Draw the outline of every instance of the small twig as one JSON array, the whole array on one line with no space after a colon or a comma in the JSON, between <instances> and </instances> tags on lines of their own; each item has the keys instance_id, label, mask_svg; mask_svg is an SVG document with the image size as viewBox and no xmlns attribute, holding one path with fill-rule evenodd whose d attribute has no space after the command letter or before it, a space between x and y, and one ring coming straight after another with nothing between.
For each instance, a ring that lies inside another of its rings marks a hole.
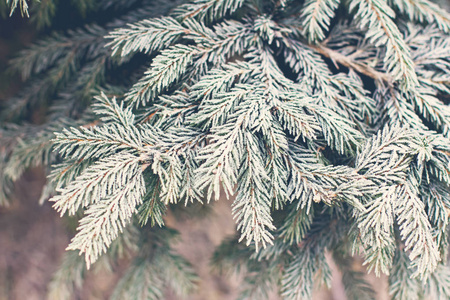
<instances>
[{"instance_id":1,"label":"small twig","mask_svg":"<svg viewBox=\"0 0 450 300\"><path fill-rule=\"evenodd\" d=\"M338 52L326 47L322 45L316 45L318 46L311 45L310 47L319 53L325 56L330 59L334 62L336 62L341 65L372 78L379 81L383 81L388 83L392 83L392 79L390 75L386 73L380 72L371 67L366 65L362 65L352 60L348 57Z\"/></svg>"}]
</instances>

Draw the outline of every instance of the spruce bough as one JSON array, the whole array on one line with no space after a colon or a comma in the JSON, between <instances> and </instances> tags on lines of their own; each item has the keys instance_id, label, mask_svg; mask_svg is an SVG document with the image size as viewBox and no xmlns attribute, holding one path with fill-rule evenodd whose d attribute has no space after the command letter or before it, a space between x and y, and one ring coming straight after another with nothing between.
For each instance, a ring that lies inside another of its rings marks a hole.
<instances>
[{"instance_id":1,"label":"spruce bough","mask_svg":"<svg viewBox=\"0 0 450 300\"><path fill-rule=\"evenodd\" d=\"M99 259L117 260L125 251L135 254L135 260L114 290L113 299L163 299L167 286L181 296L193 290L197 278L190 265L170 248L176 232L163 226L166 211L198 201L205 205L226 197L232 201L232 214L237 226L237 236L224 242L215 252L212 262L223 269L236 269L244 273L241 299L264 299L274 289L284 299L311 299L314 286L319 283L330 286L331 274L328 252L342 273L348 299L374 299L375 293L352 262L358 256L363 257L366 270L389 275L389 291L393 299L450 299L450 270L447 265L450 200L450 109L447 102L450 94L450 14L429 0L357 0L353 1L315 0L298 1L198 0L184 3L150 1L86 0L77 6L82 14L99 15L112 12L118 18L98 25L92 24L42 39L13 59L10 66L27 81L19 94L8 102L2 115L2 180L0 202L6 206L12 183L30 166L48 165L49 179L40 200L50 200L58 213L79 216L79 227L68 248L83 253L87 268ZM49 288L51 297L69 297L74 288L81 286L86 266L72 251L67 253ZM58 3L47 1L31 5L32 21L41 27L50 26ZM31 111L45 107L46 122L37 126L26 122ZM28 1L6 1L13 12L17 6L28 16Z\"/></svg>"}]
</instances>

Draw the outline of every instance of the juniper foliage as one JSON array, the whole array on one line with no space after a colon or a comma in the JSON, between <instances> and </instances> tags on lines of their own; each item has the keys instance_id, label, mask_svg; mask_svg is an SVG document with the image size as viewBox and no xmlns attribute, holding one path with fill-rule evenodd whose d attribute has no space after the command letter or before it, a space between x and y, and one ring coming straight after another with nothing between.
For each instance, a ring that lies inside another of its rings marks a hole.
<instances>
[{"instance_id":1,"label":"juniper foliage","mask_svg":"<svg viewBox=\"0 0 450 300\"><path fill-rule=\"evenodd\" d=\"M450 14L429 0L357 0L353 1L321 0L294 1L194 0L188 2L147 0L73 1L81 15L97 16L108 10L115 19L49 35L19 53L9 66L26 81L23 89L7 102L2 113L0 204L7 205L13 182L29 167L40 165L47 167L49 178L41 199L50 201L60 214L80 216L78 231L67 248L84 254L85 264L69 251L48 289L55 299L69 298L74 289L80 287L86 270L101 257L113 262L124 252L133 254L136 260L117 285L112 299L163 299L167 287L182 296L193 289L197 278L188 263L170 249L174 232L164 226L164 215L176 206L230 199L238 235L223 243L214 254L213 263L223 269L233 269L244 274L241 299L262 299L275 290L283 299L310 299L317 284L331 286L330 258L339 266L348 299L374 299L375 294L360 268L355 268L354 258L361 255L368 272L389 274L389 288L392 299L450 299L449 269L447 265L450 169ZM40 28L50 26L59 6L58 1L49 0L31 4L32 21ZM34 109L44 109L47 121L39 125L27 122ZM28 16L28 1L6 1L12 12L18 8Z\"/></svg>"}]
</instances>

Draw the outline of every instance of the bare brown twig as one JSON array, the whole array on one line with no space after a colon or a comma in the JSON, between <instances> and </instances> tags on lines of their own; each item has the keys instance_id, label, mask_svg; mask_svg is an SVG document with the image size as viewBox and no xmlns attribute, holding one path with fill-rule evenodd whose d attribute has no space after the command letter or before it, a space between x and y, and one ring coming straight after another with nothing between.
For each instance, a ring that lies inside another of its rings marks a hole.
<instances>
[{"instance_id":1,"label":"bare brown twig","mask_svg":"<svg viewBox=\"0 0 450 300\"><path fill-rule=\"evenodd\" d=\"M390 75L386 73L380 72L369 66L360 64L352 60L348 57L336 51L326 47L322 45L310 45L310 47L319 53L330 59L334 62L351 69L355 70L355 71L370 77L376 80L391 83L392 79Z\"/></svg>"}]
</instances>

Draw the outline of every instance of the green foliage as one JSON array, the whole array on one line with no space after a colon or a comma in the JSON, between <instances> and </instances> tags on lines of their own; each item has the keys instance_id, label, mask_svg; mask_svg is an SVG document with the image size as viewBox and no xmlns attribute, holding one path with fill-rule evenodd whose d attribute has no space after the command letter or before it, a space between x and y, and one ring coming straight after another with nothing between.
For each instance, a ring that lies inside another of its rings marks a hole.
<instances>
[{"instance_id":1,"label":"green foliage","mask_svg":"<svg viewBox=\"0 0 450 300\"><path fill-rule=\"evenodd\" d=\"M373 289L370 284L366 281L365 277L365 273L357 269L359 266L355 259L347 255L345 249L341 249L337 248L333 253L333 258L342 273L342 282L344 286L347 297L349 300L358 299L362 299L366 300L375 299L375 293Z\"/></svg>"},{"instance_id":2,"label":"green foliage","mask_svg":"<svg viewBox=\"0 0 450 300\"><path fill-rule=\"evenodd\" d=\"M58 270L54 274L53 280L50 282L47 295L49 299L59 299L63 300L72 298L72 296L76 290L81 288L84 280L84 276L86 271L85 263L82 257L78 255L78 253L74 251L69 251L64 254L62 261Z\"/></svg>"},{"instance_id":3,"label":"green foliage","mask_svg":"<svg viewBox=\"0 0 450 300\"><path fill-rule=\"evenodd\" d=\"M28 167L46 165L49 177L42 199L49 199L59 213L80 216L78 231L68 248L83 253L87 268L102 256L114 263L122 251L132 255L133 261L117 285L112 299L164 299L167 288L181 297L194 289L197 278L189 264L170 248L175 233L165 226L165 214L172 214L171 207L195 202L204 205L227 198L232 201L232 215L236 222L237 236L223 243L214 254L213 264L220 269L240 272L243 277L240 299L263 299L276 292L284 299L311 299L315 288L331 284L330 259L339 267L348 299L374 299L374 291L364 277L365 271L388 274L392 299L447 299L450 294L449 269L447 265L450 169L450 63L449 14L435 4L424 0L291 1L195 0L189 2L101 0L73 2L81 17L100 16L99 22L41 38L11 61L10 69L25 80L23 90L8 100L1 115L0 205L7 205L13 182L20 178ZM81 286L86 267L69 251L51 283L49 294L65 299ZM33 5L30 11L39 28L51 26L60 2L48 0ZM41 125L33 124L31 116L39 108L45 116ZM27 13L27 1L6 1L13 9L19 7ZM357 263L360 255L367 270ZM117 19L106 20L107 13Z\"/></svg>"},{"instance_id":4,"label":"green foliage","mask_svg":"<svg viewBox=\"0 0 450 300\"><path fill-rule=\"evenodd\" d=\"M180 297L189 293L195 288L194 283L197 279L190 265L180 256L172 252L170 248L170 244L175 236L174 231L162 230L158 230L150 232L146 232L140 243L143 243L137 256L117 285L112 295L111 299L163 299L164 291L168 288L174 291L177 296Z\"/></svg>"}]
</instances>

